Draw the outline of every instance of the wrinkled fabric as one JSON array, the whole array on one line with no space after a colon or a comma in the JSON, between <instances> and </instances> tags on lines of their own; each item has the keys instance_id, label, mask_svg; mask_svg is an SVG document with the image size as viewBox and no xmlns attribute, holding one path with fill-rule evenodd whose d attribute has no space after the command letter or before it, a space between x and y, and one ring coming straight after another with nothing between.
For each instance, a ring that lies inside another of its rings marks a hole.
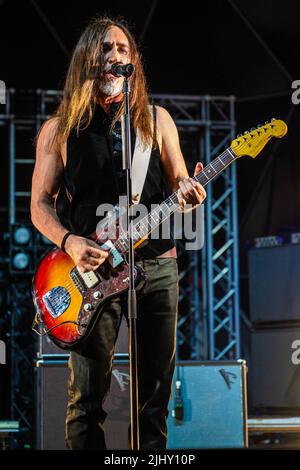
<instances>
[{"instance_id":1,"label":"wrinkled fabric","mask_svg":"<svg viewBox=\"0 0 300 470\"><path fill-rule=\"evenodd\" d=\"M173 258L144 259L137 262L147 273L147 282L137 293L137 343L138 365L140 444L140 449L165 449L167 442L167 425L168 405L171 393L172 380L175 364L178 288L178 277L177 260ZM66 441L69 449L106 449L103 425L106 417L103 405L110 386L115 343L123 314L126 316L127 299L114 298L105 308L97 322L94 329L80 352L71 352L69 361L70 375L68 390L69 396L66 421Z\"/></svg>"}]
</instances>

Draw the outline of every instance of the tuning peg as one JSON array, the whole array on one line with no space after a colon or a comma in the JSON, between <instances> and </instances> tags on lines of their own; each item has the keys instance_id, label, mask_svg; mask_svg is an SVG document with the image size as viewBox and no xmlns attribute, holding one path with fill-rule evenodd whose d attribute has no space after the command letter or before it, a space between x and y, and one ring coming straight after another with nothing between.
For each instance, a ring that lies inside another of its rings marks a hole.
<instances>
[{"instance_id":1,"label":"tuning peg","mask_svg":"<svg viewBox=\"0 0 300 470\"><path fill-rule=\"evenodd\" d=\"M242 137L242 134L238 134L237 137L238 138Z\"/></svg>"},{"instance_id":2,"label":"tuning peg","mask_svg":"<svg viewBox=\"0 0 300 470\"><path fill-rule=\"evenodd\" d=\"M256 130L255 126L254 128L253 126L250 131L252 132Z\"/></svg>"},{"instance_id":3,"label":"tuning peg","mask_svg":"<svg viewBox=\"0 0 300 470\"><path fill-rule=\"evenodd\" d=\"M269 121L265 121L264 125L265 123L265 125L269 124Z\"/></svg>"},{"instance_id":4,"label":"tuning peg","mask_svg":"<svg viewBox=\"0 0 300 470\"><path fill-rule=\"evenodd\" d=\"M244 134L245 135L249 133L249 131L245 131Z\"/></svg>"},{"instance_id":5,"label":"tuning peg","mask_svg":"<svg viewBox=\"0 0 300 470\"><path fill-rule=\"evenodd\" d=\"M262 125L260 124L258 124L257 127L258 128L262 127Z\"/></svg>"},{"instance_id":6,"label":"tuning peg","mask_svg":"<svg viewBox=\"0 0 300 470\"><path fill-rule=\"evenodd\" d=\"M273 117L271 120L271 121L275 121L277 119Z\"/></svg>"}]
</instances>

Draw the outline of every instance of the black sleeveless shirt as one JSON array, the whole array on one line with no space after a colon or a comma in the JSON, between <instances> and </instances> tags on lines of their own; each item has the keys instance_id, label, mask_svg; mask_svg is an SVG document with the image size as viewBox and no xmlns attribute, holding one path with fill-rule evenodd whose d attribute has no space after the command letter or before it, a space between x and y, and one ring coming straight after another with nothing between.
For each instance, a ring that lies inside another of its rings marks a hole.
<instances>
[{"instance_id":1,"label":"black sleeveless shirt","mask_svg":"<svg viewBox=\"0 0 300 470\"><path fill-rule=\"evenodd\" d=\"M120 169L120 161L121 155L120 148L115 149L113 136L110 130L112 117L107 114L100 105L96 105L94 116L89 126L77 134L76 129L71 132L67 141L67 158L63 176L63 181L56 202L56 212L63 226L77 235L88 236L95 232L97 223L102 219L96 215L97 206L103 203L116 204L124 186ZM141 204L145 204L150 211L150 204L160 204L167 196L167 189L164 178L159 149L154 147L151 153L148 170L140 201ZM172 234L170 239L150 239L148 243L137 250L140 257L145 258L150 258L160 255L174 246ZM135 145L135 131L131 129L132 143L132 150Z\"/></svg>"}]
</instances>

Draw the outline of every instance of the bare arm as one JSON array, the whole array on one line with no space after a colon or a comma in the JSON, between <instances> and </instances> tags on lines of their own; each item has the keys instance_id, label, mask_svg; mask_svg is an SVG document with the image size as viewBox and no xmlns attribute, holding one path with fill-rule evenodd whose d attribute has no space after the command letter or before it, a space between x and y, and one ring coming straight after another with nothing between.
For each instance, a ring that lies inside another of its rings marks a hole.
<instances>
[{"instance_id":1,"label":"bare arm","mask_svg":"<svg viewBox=\"0 0 300 470\"><path fill-rule=\"evenodd\" d=\"M53 144L53 137L57 123L57 118L52 118L44 124L38 139L36 153L36 161L32 181L31 208L31 219L36 228L57 246L61 246L61 242L64 236L68 231L60 222L54 207L54 202L61 185L64 165L61 153L57 150ZM100 250L97 244L91 240L78 236L73 235L69 236L65 245L66 252L71 256L77 266L81 268L84 272L98 268L108 255L106 251Z\"/></svg>"},{"instance_id":2,"label":"bare arm","mask_svg":"<svg viewBox=\"0 0 300 470\"><path fill-rule=\"evenodd\" d=\"M202 203L206 196L203 186L189 177L185 162L180 147L178 132L174 122L169 113L163 107L157 107L157 127L160 135L161 147L161 154L162 164L171 190L176 192L179 188L179 199L182 207L186 204L198 205ZM203 168L202 164L200 162L196 164L194 175L198 174Z\"/></svg>"},{"instance_id":3,"label":"bare arm","mask_svg":"<svg viewBox=\"0 0 300 470\"><path fill-rule=\"evenodd\" d=\"M60 222L56 214L54 207L54 200L58 193L61 184L63 169L63 163L61 155L53 146L51 141L53 137L57 123L56 119L51 119L44 124L40 133L37 144L35 166L32 179L31 208L31 219L36 228L59 247L63 237L68 231Z\"/></svg>"}]
</instances>

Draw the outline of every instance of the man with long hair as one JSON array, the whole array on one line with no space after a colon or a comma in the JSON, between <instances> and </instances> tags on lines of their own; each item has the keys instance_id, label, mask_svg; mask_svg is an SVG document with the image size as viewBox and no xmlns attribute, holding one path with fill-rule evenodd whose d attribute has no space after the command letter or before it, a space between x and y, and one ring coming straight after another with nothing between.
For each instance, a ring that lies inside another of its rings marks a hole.
<instances>
[{"instance_id":1,"label":"man with long hair","mask_svg":"<svg viewBox=\"0 0 300 470\"><path fill-rule=\"evenodd\" d=\"M111 72L112 63L134 64L134 72L130 79L131 90L130 105L133 139L139 134L142 147L152 149L140 202L147 206L164 201L166 189L177 192L180 206L201 204L205 197L204 187L189 177L181 151L176 127L168 112L161 107L149 105L145 78L140 55L133 37L124 21L103 17L92 20L81 36L72 55L61 102L54 116L45 122L37 137L36 162L33 176L31 209L33 225L60 248L63 240L65 250L80 270L86 272L98 269L109 254L88 236L96 230L96 208L103 203L115 204L126 189L121 161L119 121L124 110L123 77L115 77ZM167 441L167 427L166 422L175 362L175 348L178 290L176 250L172 237L153 239L139 252L137 263L146 271L147 281L138 292L137 311L139 403L140 445L141 449L165 449ZM115 297L106 305L89 337L81 348L70 354L69 398L66 422L66 439L69 449L106 449L103 425L106 415L102 406L110 385L114 347L122 315L126 313L124 298ZM197 163L194 174L202 170L202 164Z\"/></svg>"}]
</instances>

